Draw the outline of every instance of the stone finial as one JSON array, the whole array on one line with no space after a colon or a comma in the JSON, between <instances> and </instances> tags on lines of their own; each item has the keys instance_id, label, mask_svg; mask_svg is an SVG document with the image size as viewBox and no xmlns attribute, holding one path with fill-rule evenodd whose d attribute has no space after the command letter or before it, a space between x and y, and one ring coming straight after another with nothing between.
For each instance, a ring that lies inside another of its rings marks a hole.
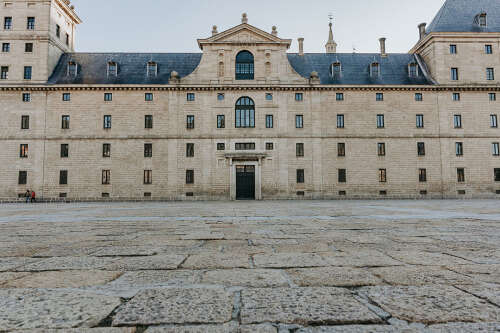
<instances>
[{"instance_id":1,"label":"stone finial","mask_svg":"<svg viewBox=\"0 0 500 333\"><path fill-rule=\"evenodd\" d=\"M277 28L278 27L274 26L272 28L272 35L277 36L278 34Z\"/></svg>"},{"instance_id":2,"label":"stone finial","mask_svg":"<svg viewBox=\"0 0 500 333\"><path fill-rule=\"evenodd\" d=\"M172 71L170 75L170 78L176 80L180 79L179 78L179 76L178 72L174 71Z\"/></svg>"},{"instance_id":3,"label":"stone finial","mask_svg":"<svg viewBox=\"0 0 500 333\"><path fill-rule=\"evenodd\" d=\"M325 46L326 50L326 53L336 53L336 50L337 44L334 40L333 35L333 31L332 26L333 28L333 24L331 21L329 24L329 37L327 42Z\"/></svg>"},{"instance_id":4,"label":"stone finial","mask_svg":"<svg viewBox=\"0 0 500 333\"><path fill-rule=\"evenodd\" d=\"M214 35L218 34L217 26L215 24L212 29L212 35Z\"/></svg>"},{"instance_id":5,"label":"stone finial","mask_svg":"<svg viewBox=\"0 0 500 333\"><path fill-rule=\"evenodd\" d=\"M298 38L299 52L299 56L303 56L304 54L304 38Z\"/></svg>"},{"instance_id":6,"label":"stone finial","mask_svg":"<svg viewBox=\"0 0 500 333\"><path fill-rule=\"evenodd\" d=\"M312 73L311 71L310 78L313 79L319 79L319 75L318 72L314 71Z\"/></svg>"},{"instance_id":7,"label":"stone finial","mask_svg":"<svg viewBox=\"0 0 500 333\"><path fill-rule=\"evenodd\" d=\"M422 23L418 25L419 33L419 38L420 40L424 38L426 34L426 25L428 24L424 23Z\"/></svg>"},{"instance_id":8,"label":"stone finial","mask_svg":"<svg viewBox=\"0 0 500 333\"><path fill-rule=\"evenodd\" d=\"M248 18L247 13L243 13L242 16L241 22L244 23L248 23Z\"/></svg>"}]
</instances>

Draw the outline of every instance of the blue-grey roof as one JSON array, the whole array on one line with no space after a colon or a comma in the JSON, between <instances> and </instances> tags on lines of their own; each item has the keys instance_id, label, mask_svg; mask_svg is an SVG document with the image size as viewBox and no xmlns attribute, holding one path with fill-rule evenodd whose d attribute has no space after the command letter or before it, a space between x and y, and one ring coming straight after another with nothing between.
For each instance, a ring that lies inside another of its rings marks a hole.
<instances>
[{"instance_id":1,"label":"blue-grey roof","mask_svg":"<svg viewBox=\"0 0 500 333\"><path fill-rule=\"evenodd\" d=\"M176 71L181 78L191 74L196 68L201 61L202 53L82 53L68 53L62 55L53 73L48 82L50 84L168 84L171 72ZM151 61L156 62L157 66L157 76L147 76L147 63ZM78 66L78 75L69 77L67 67L69 62L75 62ZM108 62L115 62L118 66L118 72L117 76L107 74L107 66Z\"/></svg>"},{"instance_id":2,"label":"blue-grey roof","mask_svg":"<svg viewBox=\"0 0 500 333\"><path fill-rule=\"evenodd\" d=\"M316 71L319 75L321 84L365 85L417 85L432 84L425 76L422 69L419 65L419 73L418 77L410 77L408 71L408 65L411 63L418 63L415 55L411 54L389 54L384 58L380 54L342 53L335 53L333 54L304 54L303 56L296 54L288 54L289 62L297 73L306 78L310 77L311 72ZM374 61L380 64L380 74L378 78L374 78L370 76L370 66ZM331 65L336 62L340 62L342 71L340 76L331 76L330 71Z\"/></svg>"},{"instance_id":3,"label":"blue-grey roof","mask_svg":"<svg viewBox=\"0 0 500 333\"><path fill-rule=\"evenodd\" d=\"M500 0L447 0L442 7L426 30L427 33L436 32L500 32ZM475 21L476 16L484 12L487 14L487 27L480 27Z\"/></svg>"}]
</instances>

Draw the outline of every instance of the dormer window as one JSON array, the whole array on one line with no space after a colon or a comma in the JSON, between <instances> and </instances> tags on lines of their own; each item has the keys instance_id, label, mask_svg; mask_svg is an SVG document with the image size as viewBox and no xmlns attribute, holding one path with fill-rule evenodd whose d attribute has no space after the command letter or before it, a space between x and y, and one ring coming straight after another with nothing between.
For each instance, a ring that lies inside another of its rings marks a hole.
<instances>
[{"instance_id":1,"label":"dormer window","mask_svg":"<svg viewBox=\"0 0 500 333\"><path fill-rule=\"evenodd\" d=\"M370 65L370 76L373 78L378 78L380 75L380 67L379 63L375 62Z\"/></svg>"},{"instance_id":2,"label":"dormer window","mask_svg":"<svg viewBox=\"0 0 500 333\"><path fill-rule=\"evenodd\" d=\"M340 77L342 68L340 62L336 62L331 65L330 72L332 77Z\"/></svg>"},{"instance_id":3,"label":"dormer window","mask_svg":"<svg viewBox=\"0 0 500 333\"><path fill-rule=\"evenodd\" d=\"M418 65L415 63L410 63L408 66L409 77L411 78L415 78L418 77Z\"/></svg>"},{"instance_id":4,"label":"dormer window","mask_svg":"<svg viewBox=\"0 0 500 333\"><path fill-rule=\"evenodd\" d=\"M237 54L236 59L236 80L254 80L254 58L253 54L247 51L242 51Z\"/></svg>"},{"instance_id":5,"label":"dormer window","mask_svg":"<svg viewBox=\"0 0 500 333\"><path fill-rule=\"evenodd\" d=\"M107 71L107 75L110 76L117 76L117 74L118 66L116 62L108 62Z\"/></svg>"},{"instance_id":6,"label":"dormer window","mask_svg":"<svg viewBox=\"0 0 500 333\"><path fill-rule=\"evenodd\" d=\"M77 69L78 67L76 63L71 61L68 64L67 72L68 76L76 76L77 74Z\"/></svg>"},{"instance_id":7,"label":"dormer window","mask_svg":"<svg viewBox=\"0 0 500 333\"><path fill-rule=\"evenodd\" d=\"M487 25L487 15L486 13L482 13L477 16L478 24L481 27L486 27Z\"/></svg>"},{"instance_id":8,"label":"dormer window","mask_svg":"<svg viewBox=\"0 0 500 333\"><path fill-rule=\"evenodd\" d=\"M157 64L154 62L148 62L147 67L147 76L157 76Z\"/></svg>"}]
</instances>

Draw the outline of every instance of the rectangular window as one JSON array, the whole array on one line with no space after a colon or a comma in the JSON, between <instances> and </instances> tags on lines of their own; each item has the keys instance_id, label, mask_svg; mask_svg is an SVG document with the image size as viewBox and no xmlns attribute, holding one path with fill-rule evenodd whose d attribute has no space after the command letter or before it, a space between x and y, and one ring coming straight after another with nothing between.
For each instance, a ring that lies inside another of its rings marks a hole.
<instances>
[{"instance_id":1,"label":"rectangular window","mask_svg":"<svg viewBox=\"0 0 500 333\"><path fill-rule=\"evenodd\" d=\"M274 145L271 141L271 143L267 142L269 143L266 143L266 150L272 150L274 149Z\"/></svg>"},{"instance_id":2,"label":"rectangular window","mask_svg":"<svg viewBox=\"0 0 500 333\"><path fill-rule=\"evenodd\" d=\"M69 156L69 144L61 144L60 157L63 158L68 158Z\"/></svg>"},{"instance_id":3,"label":"rectangular window","mask_svg":"<svg viewBox=\"0 0 500 333\"><path fill-rule=\"evenodd\" d=\"M386 154L386 150L385 143L378 143L377 148L378 156L385 156Z\"/></svg>"},{"instance_id":4,"label":"rectangular window","mask_svg":"<svg viewBox=\"0 0 500 333\"><path fill-rule=\"evenodd\" d=\"M381 114L377 115L377 128L384 128L385 126L385 124L384 115L379 115Z\"/></svg>"},{"instance_id":5,"label":"rectangular window","mask_svg":"<svg viewBox=\"0 0 500 333\"><path fill-rule=\"evenodd\" d=\"M274 127L273 120L273 115L266 115L266 128L272 128Z\"/></svg>"},{"instance_id":6,"label":"rectangular window","mask_svg":"<svg viewBox=\"0 0 500 333\"><path fill-rule=\"evenodd\" d=\"M460 101L460 93L453 93L452 96L452 100L455 101Z\"/></svg>"},{"instance_id":7,"label":"rectangular window","mask_svg":"<svg viewBox=\"0 0 500 333\"><path fill-rule=\"evenodd\" d=\"M147 158L151 158L153 153L152 148L152 143L145 143L144 146L144 157Z\"/></svg>"},{"instance_id":8,"label":"rectangular window","mask_svg":"<svg viewBox=\"0 0 500 333\"><path fill-rule=\"evenodd\" d=\"M111 144L107 143L103 144L103 151L102 149L103 153L103 157L108 158L111 156Z\"/></svg>"},{"instance_id":9,"label":"rectangular window","mask_svg":"<svg viewBox=\"0 0 500 333\"><path fill-rule=\"evenodd\" d=\"M21 144L20 147L20 157L23 158L27 158L28 156L28 144Z\"/></svg>"},{"instance_id":10,"label":"rectangular window","mask_svg":"<svg viewBox=\"0 0 500 333\"><path fill-rule=\"evenodd\" d=\"M68 183L68 171L66 170L60 170L59 179L59 184L62 185L67 185Z\"/></svg>"},{"instance_id":11,"label":"rectangular window","mask_svg":"<svg viewBox=\"0 0 500 333\"><path fill-rule=\"evenodd\" d=\"M102 170L102 185L109 185L110 183L110 170Z\"/></svg>"},{"instance_id":12,"label":"rectangular window","mask_svg":"<svg viewBox=\"0 0 500 333\"><path fill-rule=\"evenodd\" d=\"M384 94L382 93L376 93L376 101L383 101L384 99Z\"/></svg>"},{"instance_id":13,"label":"rectangular window","mask_svg":"<svg viewBox=\"0 0 500 333\"><path fill-rule=\"evenodd\" d=\"M494 171L494 176L495 182L500 182L500 168L495 168Z\"/></svg>"},{"instance_id":14,"label":"rectangular window","mask_svg":"<svg viewBox=\"0 0 500 333\"><path fill-rule=\"evenodd\" d=\"M7 30L11 30L12 28L12 17L5 17L4 20L4 29Z\"/></svg>"},{"instance_id":15,"label":"rectangular window","mask_svg":"<svg viewBox=\"0 0 500 333\"><path fill-rule=\"evenodd\" d=\"M451 68L451 80L456 81L459 79L458 70L458 68Z\"/></svg>"},{"instance_id":16,"label":"rectangular window","mask_svg":"<svg viewBox=\"0 0 500 333\"><path fill-rule=\"evenodd\" d=\"M188 115L186 119L187 123L186 125L187 129L194 129L195 127L195 120L194 115Z\"/></svg>"},{"instance_id":17,"label":"rectangular window","mask_svg":"<svg viewBox=\"0 0 500 333\"><path fill-rule=\"evenodd\" d=\"M463 143L461 142L456 142L456 156L463 156Z\"/></svg>"},{"instance_id":18,"label":"rectangular window","mask_svg":"<svg viewBox=\"0 0 500 333\"><path fill-rule=\"evenodd\" d=\"M18 185L26 185L27 183L27 171L19 171L18 180Z\"/></svg>"},{"instance_id":19,"label":"rectangular window","mask_svg":"<svg viewBox=\"0 0 500 333\"><path fill-rule=\"evenodd\" d=\"M70 116L68 115L63 115L61 118L61 128L64 129L69 129L70 127Z\"/></svg>"},{"instance_id":20,"label":"rectangular window","mask_svg":"<svg viewBox=\"0 0 500 333\"><path fill-rule=\"evenodd\" d=\"M419 182L426 182L427 180L427 178L426 169L419 169Z\"/></svg>"},{"instance_id":21,"label":"rectangular window","mask_svg":"<svg viewBox=\"0 0 500 333\"><path fill-rule=\"evenodd\" d=\"M195 101L195 94L193 93L187 93L187 101Z\"/></svg>"},{"instance_id":22,"label":"rectangular window","mask_svg":"<svg viewBox=\"0 0 500 333\"><path fill-rule=\"evenodd\" d=\"M296 93L295 96L295 101L303 101L303 93Z\"/></svg>"},{"instance_id":23,"label":"rectangular window","mask_svg":"<svg viewBox=\"0 0 500 333\"><path fill-rule=\"evenodd\" d=\"M219 101L223 101L225 98L225 94L222 93L218 93L217 96L217 100Z\"/></svg>"},{"instance_id":24,"label":"rectangular window","mask_svg":"<svg viewBox=\"0 0 500 333\"><path fill-rule=\"evenodd\" d=\"M194 170L186 170L186 184L194 184Z\"/></svg>"},{"instance_id":25,"label":"rectangular window","mask_svg":"<svg viewBox=\"0 0 500 333\"><path fill-rule=\"evenodd\" d=\"M485 45L485 53L487 54L491 54L493 53L492 46L493 45Z\"/></svg>"},{"instance_id":26,"label":"rectangular window","mask_svg":"<svg viewBox=\"0 0 500 333\"><path fill-rule=\"evenodd\" d=\"M273 94L271 93L266 93L265 98L267 101L272 101L273 99Z\"/></svg>"},{"instance_id":27,"label":"rectangular window","mask_svg":"<svg viewBox=\"0 0 500 333\"><path fill-rule=\"evenodd\" d=\"M151 185L152 183L152 170L144 170L144 184L147 185Z\"/></svg>"},{"instance_id":28,"label":"rectangular window","mask_svg":"<svg viewBox=\"0 0 500 333\"><path fill-rule=\"evenodd\" d=\"M30 30L34 30L35 28L35 17L28 17L27 20L27 29Z\"/></svg>"},{"instance_id":29,"label":"rectangular window","mask_svg":"<svg viewBox=\"0 0 500 333\"><path fill-rule=\"evenodd\" d=\"M186 146L186 157L194 157L194 143L187 143Z\"/></svg>"},{"instance_id":30,"label":"rectangular window","mask_svg":"<svg viewBox=\"0 0 500 333\"><path fill-rule=\"evenodd\" d=\"M296 115L296 120L295 118L296 122L295 122L296 124L296 128L303 128L303 115Z\"/></svg>"},{"instance_id":31,"label":"rectangular window","mask_svg":"<svg viewBox=\"0 0 500 333\"><path fill-rule=\"evenodd\" d=\"M153 101L153 93L145 93L145 101Z\"/></svg>"},{"instance_id":32,"label":"rectangular window","mask_svg":"<svg viewBox=\"0 0 500 333\"><path fill-rule=\"evenodd\" d=\"M465 169L463 168L457 168L457 182L461 183L465 182Z\"/></svg>"},{"instance_id":33,"label":"rectangular window","mask_svg":"<svg viewBox=\"0 0 500 333\"><path fill-rule=\"evenodd\" d=\"M417 150L418 156L425 156L426 152L425 154L425 143L423 142L418 142L417 145Z\"/></svg>"},{"instance_id":34,"label":"rectangular window","mask_svg":"<svg viewBox=\"0 0 500 333\"><path fill-rule=\"evenodd\" d=\"M412 64L409 64L409 77L414 78L418 77L418 64L414 63L410 63Z\"/></svg>"},{"instance_id":35,"label":"rectangular window","mask_svg":"<svg viewBox=\"0 0 500 333\"><path fill-rule=\"evenodd\" d=\"M6 52L4 53L10 52L10 43L2 43L2 52Z\"/></svg>"},{"instance_id":36,"label":"rectangular window","mask_svg":"<svg viewBox=\"0 0 500 333\"><path fill-rule=\"evenodd\" d=\"M145 129L152 129L153 127L153 115L145 115Z\"/></svg>"},{"instance_id":37,"label":"rectangular window","mask_svg":"<svg viewBox=\"0 0 500 333\"><path fill-rule=\"evenodd\" d=\"M498 128L498 120L497 115L490 115L490 124L491 128Z\"/></svg>"},{"instance_id":38,"label":"rectangular window","mask_svg":"<svg viewBox=\"0 0 500 333\"><path fill-rule=\"evenodd\" d=\"M342 93L336 93L336 101L344 101L344 94Z\"/></svg>"},{"instance_id":39,"label":"rectangular window","mask_svg":"<svg viewBox=\"0 0 500 333\"><path fill-rule=\"evenodd\" d=\"M296 143L296 157L304 157L304 144L302 143Z\"/></svg>"},{"instance_id":40,"label":"rectangular window","mask_svg":"<svg viewBox=\"0 0 500 333\"><path fill-rule=\"evenodd\" d=\"M387 181L387 174L386 169L379 169L379 182L382 183L386 183Z\"/></svg>"},{"instance_id":41,"label":"rectangular window","mask_svg":"<svg viewBox=\"0 0 500 333\"><path fill-rule=\"evenodd\" d=\"M255 150L255 143L235 143L235 150Z\"/></svg>"},{"instance_id":42,"label":"rectangular window","mask_svg":"<svg viewBox=\"0 0 500 333\"><path fill-rule=\"evenodd\" d=\"M65 40L65 44L68 46L69 46L70 38L69 34L67 33L64 35L66 36Z\"/></svg>"},{"instance_id":43,"label":"rectangular window","mask_svg":"<svg viewBox=\"0 0 500 333\"><path fill-rule=\"evenodd\" d=\"M494 80L494 68L487 68L486 71L486 79L489 80Z\"/></svg>"},{"instance_id":44,"label":"rectangular window","mask_svg":"<svg viewBox=\"0 0 500 333\"><path fill-rule=\"evenodd\" d=\"M492 143L492 155L495 156L500 156L500 143L498 142L494 142L496 143Z\"/></svg>"},{"instance_id":45,"label":"rectangular window","mask_svg":"<svg viewBox=\"0 0 500 333\"><path fill-rule=\"evenodd\" d=\"M222 151L225 150L225 143L217 143L217 149L218 151Z\"/></svg>"},{"instance_id":46,"label":"rectangular window","mask_svg":"<svg viewBox=\"0 0 500 333\"><path fill-rule=\"evenodd\" d=\"M31 80L32 76L32 67L30 66L24 66L24 80Z\"/></svg>"},{"instance_id":47,"label":"rectangular window","mask_svg":"<svg viewBox=\"0 0 500 333\"><path fill-rule=\"evenodd\" d=\"M488 94L489 96L489 101L496 101L496 93L490 93Z\"/></svg>"},{"instance_id":48,"label":"rectangular window","mask_svg":"<svg viewBox=\"0 0 500 333\"><path fill-rule=\"evenodd\" d=\"M29 93L23 93L22 96L22 101L25 102L30 102L31 100L31 94Z\"/></svg>"},{"instance_id":49,"label":"rectangular window","mask_svg":"<svg viewBox=\"0 0 500 333\"><path fill-rule=\"evenodd\" d=\"M8 77L9 67L5 66L2 66L0 70L0 79L4 80L8 79Z\"/></svg>"},{"instance_id":50,"label":"rectangular window","mask_svg":"<svg viewBox=\"0 0 500 333\"><path fill-rule=\"evenodd\" d=\"M450 54L457 54L457 45L450 45Z\"/></svg>"},{"instance_id":51,"label":"rectangular window","mask_svg":"<svg viewBox=\"0 0 500 333\"><path fill-rule=\"evenodd\" d=\"M344 116L343 114L339 114L338 116L337 114L337 128L344 128Z\"/></svg>"},{"instance_id":52,"label":"rectangular window","mask_svg":"<svg viewBox=\"0 0 500 333\"><path fill-rule=\"evenodd\" d=\"M424 115L418 114L420 115L416 115L416 127L419 128L424 128Z\"/></svg>"},{"instance_id":53,"label":"rectangular window","mask_svg":"<svg viewBox=\"0 0 500 333\"><path fill-rule=\"evenodd\" d=\"M105 93L104 96L104 101L110 102L111 100L112 102L112 97L113 97L112 93Z\"/></svg>"},{"instance_id":54,"label":"rectangular window","mask_svg":"<svg viewBox=\"0 0 500 333\"><path fill-rule=\"evenodd\" d=\"M23 115L21 118L21 129L29 129L29 116L27 115Z\"/></svg>"},{"instance_id":55,"label":"rectangular window","mask_svg":"<svg viewBox=\"0 0 500 333\"><path fill-rule=\"evenodd\" d=\"M296 174L296 181L299 185L300 184L305 182L304 172L304 169L297 169Z\"/></svg>"},{"instance_id":56,"label":"rectangular window","mask_svg":"<svg viewBox=\"0 0 500 333\"><path fill-rule=\"evenodd\" d=\"M337 146L337 152L338 157L345 157L346 154L345 143L338 143Z\"/></svg>"},{"instance_id":57,"label":"rectangular window","mask_svg":"<svg viewBox=\"0 0 500 333\"><path fill-rule=\"evenodd\" d=\"M59 25L56 24L56 35L59 39L60 37L60 30L61 30Z\"/></svg>"},{"instance_id":58,"label":"rectangular window","mask_svg":"<svg viewBox=\"0 0 500 333\"><path fill-rule=\"evenodd\" d=\"M25 43L25 52L28 53L32 53L33 51L33 43Z\"/></svg>"},{"instance_id":59,"label":"rectangular window","mask_svg":"<svg viewBox=\"0 0 500 333\"><path fill-rule=\"evenodd\" d=\"M112 116L110 115L104 115L103 122L103 128L106 129L111 129L112 123Z\"/></svg>"},{"instance_id":60,"label":"rectangular window","mask_svg":"<svg viewBox=\"0 0 500 333\"><path fill-rule=\"evenodd\" d=\"M415 93L415 101L419 101L417 102L423 101L423 97L422 93Z\"/></svg>"},{"instance_id":61,"label":"rectangular window","mask_svg":"<svg viewBox=\"0 0 500 333\"><path fill-rule=\"evenodd\" d=\"M217 118L217 128L225 128L225 115L218 115Z\"/></svg>"},{"instance_id":62,"label":"rectangular window","mask_svg":"<svg viewBox=\"0 0 500 333\"><path fill-rule=\"evenodd\" d=\"M462 128L462 119L461 115L454 115L454 128Z\"/></svg>"},{"instance_id":63,"label":"rectangular window","mask_svg":"<svg viewBox=\"0 0 500 333\"><path fill-rule=\"evenodd\" d=\"M156 77L158 72L158 67L156 63L154 62L148 62L147 67L147 76L150 77Z\"/></svg>"},{"instance_id":64,"label":"rectangular window","mask_svg":"<svg viewBox=\"0 0 500 333\"><path fill-rule=\"evenodd\" d=\"M338 169L338 183L346 183L346 169Z\"/></svg>"},{"instance_id":65,"label":"rectangular window","mask_svg":"<svg viewBox=\"0 0 500 333\"><path fill-rule=\"evenodd\" d=\"M71 100L71 94L69 93L63 93L62 96L62 100L65 102L67 102Z\"/></svg>"}]
</instances>

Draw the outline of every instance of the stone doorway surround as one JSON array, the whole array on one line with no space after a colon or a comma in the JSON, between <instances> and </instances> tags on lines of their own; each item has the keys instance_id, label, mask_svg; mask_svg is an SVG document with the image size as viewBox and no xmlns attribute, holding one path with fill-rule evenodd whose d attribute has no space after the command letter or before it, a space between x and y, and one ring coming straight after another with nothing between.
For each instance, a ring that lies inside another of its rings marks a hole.
<instances>
[{"instance_id":1,"label":"stone doorway surround","mask_svg":"<svg viewBox=\"0 0 500 333\"><path fill-rule=\"evenodd\" d=\"M268 155L263 152L249 151L233 152L235 151L224 154L226 158L229 159L230 165L230 200L236 200L236 166L239 165L243 166L247 166L251 165L255 167L255 200L262 200L262 171L261 173L262 160Z\"/></svg>"}]
</instances>

